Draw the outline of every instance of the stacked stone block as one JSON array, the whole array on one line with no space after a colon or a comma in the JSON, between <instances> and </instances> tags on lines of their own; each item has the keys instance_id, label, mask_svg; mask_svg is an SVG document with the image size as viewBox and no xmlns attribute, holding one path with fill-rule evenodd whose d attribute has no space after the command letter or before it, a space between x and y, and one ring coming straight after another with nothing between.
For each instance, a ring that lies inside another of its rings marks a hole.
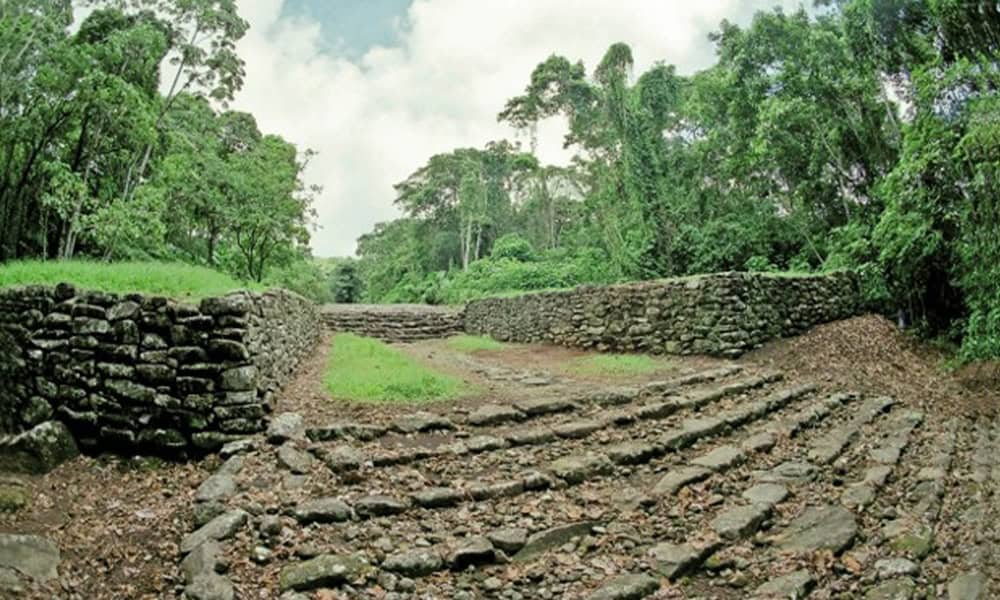
<instances>
[{"instance_id":1,"label":"stacked stone block","mask_svg":"<svg viewBox=\"0 0 1000 600\"><path fill-rule=\"evenodd\" d=\"M527 343L540 342L604 351L697 354L736 357L773 339L799 334L815 325L856 315L861 307L856 279L846 271L824 275L794 276L747 273L726 273L612 286L582 286L571 290L528 294L516 297L477 299L466 306L464 318L467 333L489 335L499 340Z\"/></svg>"},{"instance_id":2,"label":"stacked stone block","mask_svg":"<svg viewBox=\"0 0 1000 600\"><path fill-rule=\"evenodd\" d=\"M304 353L313 347L320 333L315 305L290 292L276 291L260 295L243 292L204 300L197 306L137 294L121 295L80 291L66 284L53 287L33 286L0 291L0 428L13 433L52 418L66 423L82 447L181 454L194 450L211 450L236 437L263 430L274 392L287 378Z\"/></svg>"},{"instance_id":3,"label":"stacked stone block","mask_svg":"<svg viewBox=\"0 0 1000 600\"><path fill-rule=\"evenodd\" d=\"M394 305L360 305L340 304L324 306L322 317L327 328L333 331L348 332L389 342L412 342L421 340L442 338L463 333L462 311L456 308L398 304Z\"/></svg>"}]
</instances>

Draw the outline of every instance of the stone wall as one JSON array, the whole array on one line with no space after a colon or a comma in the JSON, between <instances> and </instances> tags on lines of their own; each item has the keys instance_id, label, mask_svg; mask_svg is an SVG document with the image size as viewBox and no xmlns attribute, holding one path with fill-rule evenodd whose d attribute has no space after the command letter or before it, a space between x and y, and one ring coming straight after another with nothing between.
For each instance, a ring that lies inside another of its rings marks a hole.
<instances>
[{"instance_id":1,"label":"stone wall","mask_svg":"<svg viewBox=\"0 0 1000 600\"><path fill-rule=\"evenodd\" d=\"M320 326L317 308L308 300L284 290L255 294L244 292L204 300L197 306L174 302L163 298L78 291L68 284L54 287L35 286L0 290L0 431L13 433L53 418L66 424L83 447L180 454L195 450L210 450L237 436L262 430L276 390L284 383L305 352L311 350L318 339Z\"/></svg>"},{"instance_id":2,"label":"stone wall","mask_svg":"<svg viewBox=\"0 0 1000 600\"><path fill-rule=\"evenodd\" d=\"M734 357L758 347L768 340L799 334L815 325L856 315L860 307L857 283L852 274L841 272L825 275L797 276L739 273L729 273L602 287L584 286L571 290L529 294L506 298L490 298L469 302L464 317L466 331L475 334L486 334L503 341L552 343L572 347L625 352L638 351L674 354L703 354Z\"/></svg>"},{"instance_id":3,"label":"stone wall","mask_svg":"<svg viewBox=\"0 0 1000 600\"><path fill-rule=\"evenodd\" d=\"M333 331L348 332L389 342L408 342L446 337L462 333L463 329L462 309L456 308L404 304L382 305L368 305L337 304L324 306L322 316L327 328Z\"/></svg>"}]
</instances>

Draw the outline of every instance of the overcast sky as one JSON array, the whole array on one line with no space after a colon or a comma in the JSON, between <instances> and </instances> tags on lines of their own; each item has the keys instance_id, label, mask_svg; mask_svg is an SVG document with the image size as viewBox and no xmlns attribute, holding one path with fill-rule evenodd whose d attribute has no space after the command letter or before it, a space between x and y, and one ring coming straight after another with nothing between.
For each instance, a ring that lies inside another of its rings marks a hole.
<instances>
[{"instance_id":1,"label":"overcast sky","mask_svg":"<svg viewBox=\"0 0 1000 600\"><path fill-rule=\"evenodd\" d=\"M238 47L247 67L246 82L232 108L252 112L265 133L278 133L301 147L319 151L306 174L307 181L325 188L316 203L319 227L311 242L316 256L353 255L356 239L379 222L397 217L392 186L422 165L432 154L516 135L509 127L498 125L495 118L507 99L522 92L534 67L552 53L583 60L590 71L611 44L622 40L632 46L638 74L658 60L677 65L683 74L712 64L714 51L706 36L724 19L745 24L755 11L781 5L790 10L800 5L800 0L313 0L240 0L241 12L252 28ZM539 153L544 162L564 162L559 122L542 128Z\"/></svg>"}]
</instances>

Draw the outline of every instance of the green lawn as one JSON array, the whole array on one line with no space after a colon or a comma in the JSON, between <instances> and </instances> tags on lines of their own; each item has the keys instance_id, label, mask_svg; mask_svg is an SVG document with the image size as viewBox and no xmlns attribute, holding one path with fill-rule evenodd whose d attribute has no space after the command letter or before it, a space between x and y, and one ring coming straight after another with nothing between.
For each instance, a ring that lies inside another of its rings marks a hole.
<instances>
[{"instance_id":1,"label":"green lawn","mask_svg":"<svg viewBox=\"0 0 1000 600\"><path fill-rule=\"evenodd\" d=\"M168 297L180 300L194 301L202 298L222 295L238 289L263 289L257 285L249 286L223 273L207 268L178 263L148 262L125 262L111 263L74 260L70 261L28 261L14 262L0 265L0 287L37 284L52 285L59 283L70 283L81 289L118 293L141 293Z\"/></svg>"},{"instance_id":2,"label":"green lawn","mask_svg":"<svg viewBox=\"0 0 1000 600\"><path fill-rule=\"evenodd\" d=\"M459 335L448 338L447 344L451 349L462 352L471 352L479 350L500 350L506 347L503 343L497 341L488 336Z\"/></svg>"},{"instance_id":3,"label":"green lawn","mask_svg":"<svg viewBox=\"0 0 1000 600\"><path fill-rule=\"evenodd\" d=\"M647 374L669 368L671 364L668 359L651 357L646 355L618 354L601 354L573 359L566 369L574 374L598 376L630 376Z\"/></svg>"},{"instance_id":4,"label":"green lawn","mask_svg":"<svg viewBox=\"0 0 1000 600\"><path fill-rule=\"evenodd\" d=\"M436 372L422 365L402 352L380 341L351 334L344 333L335 335L324 378L324 386L334 398L377 403L386 402L417 403L454 398L467 390L465 384L457 378Z\"/></svg>"}]
</instances>

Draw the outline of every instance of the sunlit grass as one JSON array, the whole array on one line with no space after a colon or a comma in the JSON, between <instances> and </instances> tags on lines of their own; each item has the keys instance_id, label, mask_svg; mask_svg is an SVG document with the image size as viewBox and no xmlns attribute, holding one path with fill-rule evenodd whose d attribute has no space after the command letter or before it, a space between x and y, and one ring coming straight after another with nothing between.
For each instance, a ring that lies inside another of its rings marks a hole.
<instances>
[{"instance_id":1,"label":"sunlit grass","mask_svg":"<svg viewBox=\"0 0 1000 600\"><path fill-rule=\"evenodd\" d=\"M503 343L497 341L487 336L459 335L448 338L447 343L448 347L454 350L462 352L471 352L481 350L500 350L506 347Z\"/></svg>"},{"instance_id":2,"label":"sunlit grass","mask_svg":"<svg viewBox=\"0 0 1000 600\"><path fill-rule=\"evenodd\" d=\"M399 350L377 340L346 333L335 335L324 378L324 385L332 397L339 399L381 403L386 402L415 403L455 398L467 390L466 385L457 378L437 372L419 363Z\"/></svg>"},{"instance_id":3,"label":"sunlit grass","mask_svg":"<svg viewBox=\"0 0 1000 600\"><path fill-rule=\"evenodd\" d=\"M54 285L60 283L70 283L80 289L113 293L140 293L191 301L207 297L223 295L238 289L263 289L258 285L248 285L214 269L178 263L150 262L104 262L74 260L70 261L23 261L0 264L0 287L27 285Z\"/></svg>"},{"instance_id":4,"label":"sunlit grass","mask_svg":"<svg viewBox=\"0 0 1000 600\"><path fill-rule=\"evenodd\" d=\"M623 377L647 374L671 368L670 360L663 358L658 358L645 355L619 354L599 354L573 359L567 367L567 371L575 374L612 377Z\"/></svg>"}]
</instances>

